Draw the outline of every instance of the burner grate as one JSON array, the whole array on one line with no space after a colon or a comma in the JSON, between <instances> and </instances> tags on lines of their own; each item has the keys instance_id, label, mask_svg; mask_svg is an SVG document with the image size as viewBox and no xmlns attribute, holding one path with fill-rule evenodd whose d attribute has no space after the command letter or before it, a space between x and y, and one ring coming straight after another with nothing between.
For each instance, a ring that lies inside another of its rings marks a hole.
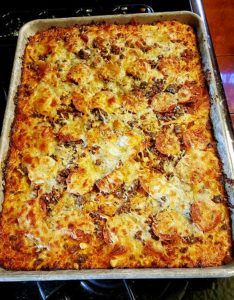
<instances>
[{"instance_id":1,"label":"burner grate","mask_svg":"<svg viewBox=\"0 0 234 300\"><path fill-rule=\"evenodd\" d=\"M70 9L35 9L31 11L28 10L10 11L0 13L0 39L13 38L18 36L18 32L21 27L27 22L34 19L51 18L71 17L86 16L98 15L111 14L118 14L141 13L151 13L155 11L151 6L144 4L126 4L124 5L115 5L111 7L95 6L97 7L86 7L86 6L78 8Z\"/></svg>"},{"instance_id":2,"label":"burner grate","mask_svg":"<svg viewBox=\"0 0 234 300\"><path fill-rule=\"evenodd\" d=\"M83 280L79 283L82 287L88 294L93 295L104 298L107 298L111 296L113 297L116 295L120 295L126 293L125 287L122 280Z\"/></svg>"},{"instance_id":3,"label":"burner grate","mask_svg":"<svg viewBox=\"0 0 234 300\"><path fill-rule=\"evenodd\" d=\"M151 299L158 300L183 299L185 300L191 298L188 296L194 293L207 294L205 292L212 293L217 285L217 280L208 279L188 280L146 280L140 279L138 280L91 280L71 281L61 282L57 281L45 282L38 282L37 284L40 292L41 300L67 300L80 299L84 300L99 299L106 300L104 299L119 300L147 300Z\"/></svg>"},{"instance_id":4,"label":"burner grate","mask_svg":"<svg viewBox=\"0 0 234 300\"><path fill-rule=\"evenodd\" d=\"M41 300L58 300L76 299L81 295L83 300L88 299L95 299L130 300L134 300L136 299L132 290L131 286L129 285L129 281L125 280L83 280L79 281L75 281L61 282L56 281L48 282L36 282L40 293Z\"/></svg>"}]
</instances>

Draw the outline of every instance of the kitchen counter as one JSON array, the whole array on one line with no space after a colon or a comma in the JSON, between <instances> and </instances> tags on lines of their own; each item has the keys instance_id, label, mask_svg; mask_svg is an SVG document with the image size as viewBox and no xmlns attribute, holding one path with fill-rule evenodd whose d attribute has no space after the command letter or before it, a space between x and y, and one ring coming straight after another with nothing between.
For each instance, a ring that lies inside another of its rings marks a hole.
<instances>
[{"instance_id":1,"label":"kitchen counter","mask_svg":"<svg viewBox=\"0 0 234 300\"><path fill-rule=\"evenodd\" d=\"M203 0L205 10L207 19L211 34L220 71L228 103L229 109L231 116L233 126L234 128L234 37L233 39L234 31L234 4L233 0Z\"/></svg>"}]
</instances>

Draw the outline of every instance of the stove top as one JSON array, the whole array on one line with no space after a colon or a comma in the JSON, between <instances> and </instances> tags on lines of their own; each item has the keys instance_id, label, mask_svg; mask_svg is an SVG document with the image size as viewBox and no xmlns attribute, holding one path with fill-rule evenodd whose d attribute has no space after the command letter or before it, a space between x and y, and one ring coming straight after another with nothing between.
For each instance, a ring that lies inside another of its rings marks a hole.
<instances>
[{"instance_id":1,"label":"stove top","mask_svg":"<svg viewBox=\"0 0 234 300\"><path fill-rule=\"evenodd\" d=\"M1 295L7 295L6 299L11 300L75 300L79 299L86 300L97 300L101 299L122 300L170 300L174 299L179 300L192 300L208 299L206 300L222 299L229 300L234 299L234 287L233 280L229 279L221 279L217 280L205 279L195 279L191 280L96 280L64 281L38 282L3 283L0 284L0 291Z\"/></svg>"},{"instance_id":2,"label":"stove top","mask_svg":"<svg viewBox=\"0 0 234 300\"><path fill-rule=\"evenodd\" d=\"M119 300L132 299L146 300L161 299L222 299L228 300L234 299L234 279L222 279L216 280L212 279L202 279L196 280L97 280L28 282L6 283L0 283L0 295L4 295L6 299L31 300L42 300L105 299ZM147 1L142 0L138 1L108 1L110 2L94 0L92 1L87 0L79 1L78 7L70 8L42 9L0 9L0 99L1 103L0 108L0 127L2 124L10 78L17 38L19 28L27 22L34 19L43 18L71 17L93 15L139 13L148 13L165 11L186 10L192 10L189 0L181 0L173 1L167 0L161 1L157 0Z\"/></svg>"}]
</instances>

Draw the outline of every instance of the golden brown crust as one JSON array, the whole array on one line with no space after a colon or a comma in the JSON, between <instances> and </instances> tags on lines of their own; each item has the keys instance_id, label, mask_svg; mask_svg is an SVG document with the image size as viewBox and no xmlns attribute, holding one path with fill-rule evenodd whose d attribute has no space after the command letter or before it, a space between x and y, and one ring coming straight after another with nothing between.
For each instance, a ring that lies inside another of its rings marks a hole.
<instances>
[{"instance_id":1,"label":"golden brown crust","mask_svg":"<svg viewBox=\"0 0 234 300\"><path fill-rule=\"evenodd\" d=\"M15 121L12 132L10 152L6 170L5 196L0 227L0 263L4 268L19 270L160 267L195 267L218 266L231 260L230 222L224 189L221 180L221 168L209 122L210 104L202 70L194 32L190 26L171 21L166 21L150 25L100 25L76 26L69 28L54 28L37 34L29 39L24 55L21 84L19 88Z\"/></svg>"}]
</instances>

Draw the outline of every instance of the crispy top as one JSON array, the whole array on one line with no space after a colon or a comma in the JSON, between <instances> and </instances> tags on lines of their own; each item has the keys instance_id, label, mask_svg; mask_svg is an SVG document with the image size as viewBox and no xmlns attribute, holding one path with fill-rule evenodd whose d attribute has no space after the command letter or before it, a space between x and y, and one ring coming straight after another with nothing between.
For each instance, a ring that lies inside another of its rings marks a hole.
<instances>
[{"instance_id":1,"label":"crispy top","mask_svg":"<svg viewBox=\"0 0 234 300\"><path fill-rule=\"evenodd\" d=\"M5 193L0 230L0 262L6 269L48 269L174 267L215 266L228 262L231 256L230 225L226 196L222 183L221 168L209 119L210 104L193 29L187 25L172 21L166 21L148 25L108 25L102 24L50 29L36 34L29 39L25 52L14 125L12 131L9 158L6 166Z\"/></svg>"}]
</instances>

